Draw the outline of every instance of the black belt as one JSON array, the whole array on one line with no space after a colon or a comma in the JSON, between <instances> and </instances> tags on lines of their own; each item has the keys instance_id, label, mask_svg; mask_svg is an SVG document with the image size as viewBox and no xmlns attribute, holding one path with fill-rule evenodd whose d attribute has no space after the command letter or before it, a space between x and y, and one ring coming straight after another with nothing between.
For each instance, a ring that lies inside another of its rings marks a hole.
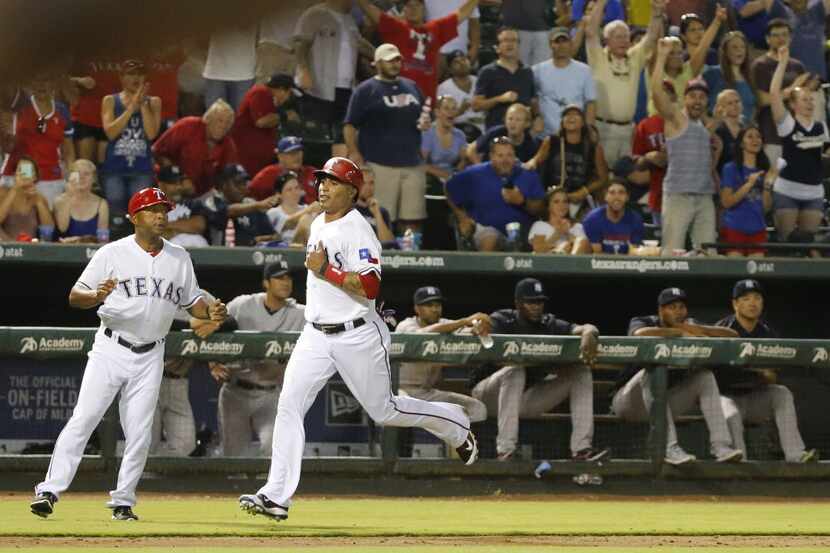
<instances>
[{"instance_id":1,"label":"black belt","mask_svg":"<svg viewBox=\"0 0 830 553\"><path fill-rule=\"evenodd\" d=\"M362 317L345 323L337 324L324 324L312 323L313 327L327 335L336 334L362 326L367 323Z\"/></svg>"},{"instance_id":2,"label":"black belt","mask_svg":"<svg viewBox=\"0 0 830 553\"><path fill-rule=\"evenodd\" d=\"M234 382L237 386L243 389L249 390L272 391L276 389L278 385L268 385L270 386L256 384L256 383L238 379Z\"/></svg>"},{"instance_id":3,"label":"black belt","mask_svg":"<svg viewBox=\"0 0 830 553\"><path fill-rule=\"evenodd\" d=\"M163 373L164 378L175 379L182 379L187 377L187 374L176 374L165 370Z\"/></svg>"},{"instance_id":4,"label":"black belt","mask_svg":"<svg viewBox=\"0 0 830 553\"><path fill-rule=\"evenodd\" d=\"M596 116L596 120L604 123L621 126L626 126L632 123L630 120L625 122L611 120L609 119L604 119L597 117Z\"/></svg>"},{"instance_id":5,"label":"black belt","mask_svg":"<svg viewBox=\"0 0 830 553\"><path fill-rule=\"evenodd\" d=\"M157 344L157 342L153 342L140 345L135 345L119 336L117 338L117 343L122 346L137 354L142 354L151 351ZM113 338L113 331L105 326L104 333L106 337Z\"/></svg>"}]
</instances>

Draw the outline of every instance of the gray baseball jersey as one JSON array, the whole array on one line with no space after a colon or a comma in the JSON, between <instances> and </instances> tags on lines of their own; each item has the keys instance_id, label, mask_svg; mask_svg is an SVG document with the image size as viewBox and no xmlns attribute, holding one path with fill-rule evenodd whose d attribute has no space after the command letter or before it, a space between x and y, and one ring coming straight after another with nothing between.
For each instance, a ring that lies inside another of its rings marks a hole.
<instances>
[{"instance_id":1,"label":"gray baseball jersey","mask_svg":"<svg viewBox=\"0 0 830 553\"><path fill-rule=\"evenodd\" d=\"M447 364L437 363L415 362L400 362L400 381L399 386L404 389L411 388L432 389L442 380L442 368ZM418 333L421 328L415 315L403 320L398 324L395 330L396 333ZM438 322L443 323L451 322L450 319L442 318Z\"/></svg>"},{"instance_id":2,"label":"gray baseball jersey","mask_svg":"<svg viewBox=\"0 0 830 553\"><path fill-rule=\"evenodd\" d=\"M305 306L296 302L294 298L288 298L284 307L274 312L270 311L265 304L265 292L254 294L242 295L235 298L227 305L228 313L237 323L239 330L254 330L266 332L289 331L301 331L305 323L304 312ZM286 363L272 360L243 360L238 365L229 363L228 367L233 371L234 376L259 385L280 385Z\"/></svg>"}]
</instances>

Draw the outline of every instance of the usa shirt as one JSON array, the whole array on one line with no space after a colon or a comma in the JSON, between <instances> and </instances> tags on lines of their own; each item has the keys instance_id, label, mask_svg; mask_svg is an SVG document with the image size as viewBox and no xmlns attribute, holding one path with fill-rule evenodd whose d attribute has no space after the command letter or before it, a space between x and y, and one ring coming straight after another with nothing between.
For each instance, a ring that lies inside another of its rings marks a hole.
<instances>
[{"instance_id":1,"label":"usa shirt","mask_svg":"<svg viewBox=\"0 0 830 553\"><path fill-rule=\"evenodd\" d=\"M399 78L394 81L385 81L375 78L371 78L358 85L350 99L345 121L358 129L358 146L365 160L383 165L395 167L414 167L422 164L421 151L421 132L416 126L421 113L423 96L413 81L405 78Z\"/></svg>"},{"instance_id":2,"label":"usa shirt","mask_svg":"<svg viewBox=\"0 0 830 553\"><path fill-rule=\"evenodd\" d=\"M77 288L94 291L102 281L113 278L119 282L97 311L102 324L132 343L141 344L157 341L165 337L179 308L190 309L202 295L197 282L190 256L185 249L166 240L157 255L152 255L139 246L133 234L99 248L94 255L76 283Z\"/></svg>"},{"instance_id":3,"label":"usa shirt","mask_svg":"<svg viewBox=\"0 0 830 553\"><path fill-rule=\"evenodd\" d=\"M379 279L381 275L381 246L372 228L357 210L353 209L341 218L331 222L326 222L324 213L319 214L312 223L307 248L310 253L322 240L330 264L341 271L361 274L374 273ZM307 321L320 324L339 324L365 317L375 311L375 300L351 294L309 271L307 277L307 300L305 315Z\"/></svg>"}]
</instances>

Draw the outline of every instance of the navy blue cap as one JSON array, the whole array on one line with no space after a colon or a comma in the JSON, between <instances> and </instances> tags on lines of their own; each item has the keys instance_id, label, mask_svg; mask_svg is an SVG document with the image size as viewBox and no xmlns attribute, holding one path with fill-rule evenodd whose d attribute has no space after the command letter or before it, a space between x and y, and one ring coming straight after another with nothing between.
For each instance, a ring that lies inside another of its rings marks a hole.
<instances>
[{"instance_id":1,"label":"navy blue cap","mask_svg":"<svg viewBox=\"0 0 830 553\"><path fill-rule=\"evenodd\" d=\"M546 300L549 298L545 293L543 285L538 279L532 278L525 278L517 283L515 289L515 299L521 301L533 301Z\"/></svg>"},{"instance_id":2,"label":"navy blue cap","mask_svg":"<svg viewBox=\"0 0 830 553\"><path fill-rule=\"evenodd\" d=\"M733 299L737 299L748 293L755 292L763 295L763 289L761 285L757 280L751 279L745 279L739 281L734 285L732 295Z\"/></svg>"},{"instance_id":3,"label":"navy blue cap","mask_svg":"<svg viewBox=\"0 0 830 553\"><path fill-rule=\"evenodd\" d=\"M434 301L443 301L444 299L439 288L432 286L424 286L426 287L421 287L416 290L413 296L413 304L418 305Z\"/></svg>"},{"instance_id":4,"label":"navy blue cap","mask_svg":"<svg viewBox=\"0 0 830 553\"><path fill-rule=\"evenodd\" d=\"M282 276L289 273L289 265L283 256L279 255L274 261L266 265L263 270L263 280L267 280L271 278Z\"/></svg>"},{"instance_id":5,"label":"navy blue cap","mask_svg":"<svg viewBox=\"0 0 830 553\"><path fill-rule=\"evenodd\" d=\"M169 166L161 167L158 172L157 179L159 182L170 183L180 182L183 178L183 175L179 167L175 165L171 165Z\"/></svg>"},{"instance_id":6,"label":"navy blue cap","mask_svg":"<svg viewBox=\"0 0 830 553\"><path fill-rule=\"evenodd\" d=\"M218 176L219 182L225 182L230 180L239 181L246 181L250 179L250 177L242 165L236 164L230 164L223 167Z\"/></svg>"},{"instance_id":7,"label":"navy blue cap","mask_svg":"<svg viewBox=\"0 0 830 553\"><path fill-rule=\"evenodd\" d=\"M685 291L676 287L668 288L661 291L658 297L658 305L663 306L678 301L682 301L685 303L687 300L687 296Z\"/></svg>"},{"instance_id":8,"label":"navy blue cap","mask_svg":"<svg viewBox=\"0 0 830 553\"><path fill-rule=\"evenodd\" d=\"M280 153L286 153L304 149L303 142L302 138L295 136L286 136L279 139L277 143L277 151Z\"/></svg>"}]
</instances>

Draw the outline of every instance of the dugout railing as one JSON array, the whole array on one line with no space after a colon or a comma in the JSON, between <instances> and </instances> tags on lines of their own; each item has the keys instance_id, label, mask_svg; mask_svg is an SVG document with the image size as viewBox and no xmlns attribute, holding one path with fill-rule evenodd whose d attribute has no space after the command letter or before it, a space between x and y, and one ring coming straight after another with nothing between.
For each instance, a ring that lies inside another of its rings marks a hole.
<instances>
[{"instance_id":1,"label":"dugout railing","mask_svg":"<svg viewBox=\"0 0 830 553\"><path fill-rule=\"evenodd\" d=\"M784 340L691 338L675 339L601 336L597 364L605 370L632 364L647 367L654 372L653 389L655 400L648 429L647 455L641 460L611 461L594 470L615 475L696 478L830 478L830 463L799 465L780 462L754 462L725 465L702 462L679 468L665 466L663 462L666 431L666 387L668 371L712 367L722 370L742 370L748 368L776 368L783 372L798 371L821 376L815 380L827 388L825 377L830 369L830 340ZM487 363L497 364L572 365L579 362L579 339L575 337L495 336L495 346L485 350L475 336L427 334L410 335L394 334L390 355L393 361L393 385L397 385L396 362L407 360L446 363L458 366L471 366ZM398 428L386 428L379 435L380 456L372 458L305 458L303 471L330 474L345 473L352 474L455 475L462 473L483 476L530 474L530 458L523 463L501 463L486 460L467 469L458 463L398 458ZM251 332L218 333L203 341L191 332L171 332L165 343L166 355L204 360L228 361L249 358L287 359L297 338L296 332L272 334ZM81 359L93 344L95 328L0 327L0 357L6 361L23 358L38 360ZM150 458L147 470L164 473L238 473L261 474L267 470L267 459L211 458ZM102 453L82 463L87 470L113 470L119 461L116 455L117 416L112 409L100 428ZM31 472L45 469L49 456L3 455L0 459L0 468L5 471ZM586 470L582 463L563 462L557 465L557 474Z\"/></svg>"}]
</instances>

